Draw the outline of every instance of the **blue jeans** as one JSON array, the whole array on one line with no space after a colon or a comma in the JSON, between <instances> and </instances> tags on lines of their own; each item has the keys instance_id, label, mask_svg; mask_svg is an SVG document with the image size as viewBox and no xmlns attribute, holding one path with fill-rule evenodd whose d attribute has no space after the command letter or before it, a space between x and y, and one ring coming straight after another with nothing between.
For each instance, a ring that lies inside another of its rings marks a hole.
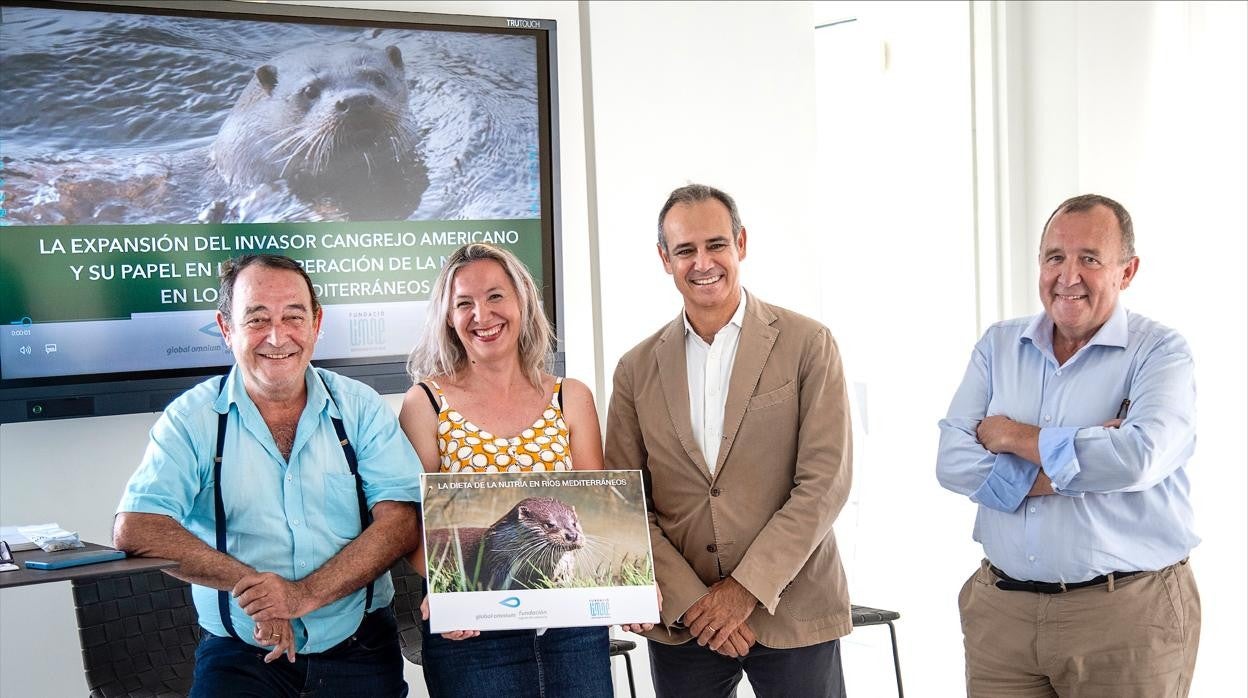
<instances>
[{"instance_id":1,"label":"blue jeans","mask_svg":"<svg viewBox=\"0 0 1248 698\"><path fill-rule=\"evenodd\" d=\"M401 698L407 695L407 686L403 678L403 661L399 646L396 620L392 609L384 608L368 614L352 636L323 653L299 654L292 664L284 656L267 665L262 659L268 652L230 637L219 637L205 631L196 652L196 661L191 698L216 698L220 696L288 697L388 697Z\"/></svg>"},{"instance_id":2,"label":"blue jeans","mask_svg":"<svg viewBox=\"0 0 1248 698\"><path fill-rule=\"evenodd\" d=\"M463 698L476 696L494 698L609 698L613 695L609 658L609 637L606 627L551 628L541 635L532 630L482 632L478 637L460 641L452 641L430 633L427 621L423 625L422 667L430 698Z\"/></svg>"}]
</instances>

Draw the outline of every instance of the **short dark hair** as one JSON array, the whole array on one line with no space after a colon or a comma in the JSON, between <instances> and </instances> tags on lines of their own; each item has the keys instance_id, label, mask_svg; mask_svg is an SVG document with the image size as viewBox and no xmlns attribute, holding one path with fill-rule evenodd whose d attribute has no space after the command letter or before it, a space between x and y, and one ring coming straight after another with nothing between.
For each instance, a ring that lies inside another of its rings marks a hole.
<instances>
[{"instance_id":1,"label":"short dark hair","mask_svg":"<svg viewBox=\"0 0 1248 698\"><path fill-rule=\"evenodd\" d=\"M658 233L658 243L666 253L668 248L663 227L664 220L669 211L676 205L690 205L713 199L718 201L725 206L730 216L733 240L737 242L742 226L740 216L735 202L731 196L724 192L711 186L700 184L690 184L673 190L659 212L657 229Z\"/></svg>"},{"instance_id":2,"label":"short dark hair","mask_svg":"<svg viewBox=\"0 0 1248 698\"><path fill-rule=\"evenodd\" d=\"M232 319L232 303L234 286L239 275L246 268L257 265L273 269L285 270L297 272L306 283L311 298L313 317L319 317L322 310L313 283L304 269L294 260L286 256L270 254L245 254L228 260L222 264L220 274L220 284L218 302L218 310L228 324Z\"/></svg>"},{"instance_id":3,"label":"short dark hair","mask_svg":"<svg viewBox=\"0 0 1248 698\"><path fill-rule=\"evenodd\" d=\"M1069 198L1063 202L1051 213L1042 230L1042 241L1053 219L1061 214L1086 212L1098 206L1105 206L1115 215L1121 234L1123 263L1136 256L1135 249L1135 239L1131 215L1120 203L1108 197L1096 194L1084 194Z\"/></svg>"}]
</instances>

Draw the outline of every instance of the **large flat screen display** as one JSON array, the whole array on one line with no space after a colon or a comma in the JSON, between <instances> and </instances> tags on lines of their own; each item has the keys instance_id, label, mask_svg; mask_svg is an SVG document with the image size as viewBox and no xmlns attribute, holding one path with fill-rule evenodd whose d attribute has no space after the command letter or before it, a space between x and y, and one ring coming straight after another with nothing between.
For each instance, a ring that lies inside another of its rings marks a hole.
<instances>
[{"instance_id":1,"label":"large flat screen display","mask_svg":"<svg viewBox=\"0 0 1248 698\"><path fill-rule=\"evenodd\" d=\"M558 332L556 145L554 134L554 21L523 18L491 18L240 2L0 2L0 421L159 410L185 388L233 363L215 322L218 264L244 252L275 252L297 258L310 274L326 312L314 361L394 393L407 388L402 362L420 335L430 288L446 256L461 244L482 240L516 251L543 288L545 307Z\"/></svg>"}]
</instances>

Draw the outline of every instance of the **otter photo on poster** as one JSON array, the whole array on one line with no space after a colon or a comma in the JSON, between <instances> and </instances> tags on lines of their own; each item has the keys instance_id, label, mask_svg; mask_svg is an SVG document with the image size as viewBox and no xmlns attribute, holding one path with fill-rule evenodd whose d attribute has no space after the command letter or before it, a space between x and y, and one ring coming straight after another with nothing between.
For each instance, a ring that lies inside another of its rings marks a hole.
<instances>
[{"instance_id":1,"label":"otter photo on poster","mask_svg":"<svg viewBox=\"0 0 1248 698\"><path fill-rule=\"evenodd\" d=\"M433 633L467 628L484 630L605 625L643 620L657 623L658 613L641 471L574 471L489 474L441 473L424 475L424 546L429 585L430 621Z\"/></svg>"}]
</instances>

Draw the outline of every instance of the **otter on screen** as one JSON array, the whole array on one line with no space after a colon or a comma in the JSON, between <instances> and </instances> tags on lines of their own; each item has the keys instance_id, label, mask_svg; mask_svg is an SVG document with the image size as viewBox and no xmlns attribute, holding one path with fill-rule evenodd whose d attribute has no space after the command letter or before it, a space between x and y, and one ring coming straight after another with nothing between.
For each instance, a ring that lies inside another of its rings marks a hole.
<instances>
[{"instance_id":1,"label":"otter on screen","mask_svg":"<svg viewBox=\"0 0 1248 698\"><path fill-rule=\"evenodd\" d=\"M314 45L284 51L257 69L223 124L210 152L215 168L235 192L245 192L262 185L284 181L295 196L306 202L342 211L402 219L415 210L428 183L426 168L415 154L416 130L410 110L402 53L394 44L382 49L358 45Z\"/></svg>"}]
</instances>

